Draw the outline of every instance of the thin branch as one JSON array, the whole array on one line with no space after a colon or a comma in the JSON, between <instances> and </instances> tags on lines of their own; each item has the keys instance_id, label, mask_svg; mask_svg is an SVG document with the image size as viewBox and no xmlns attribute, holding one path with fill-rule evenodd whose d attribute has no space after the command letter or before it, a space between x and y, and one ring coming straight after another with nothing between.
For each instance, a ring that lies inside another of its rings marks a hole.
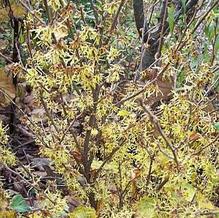
<instances>
[{"instance_id":1,"label":"thin branch","mask_svg":"<svg viewBox=\"0 0 219 218\"><path fill-rule=\"evenodd\" d=\"M98 19L98 14L94 5L93 0L90 0L91 7L93 11L96 22L96 26L97 26L99 22Z\"/></svg>"},{"instance_id":2,"label":"thin branch","mask_svg":"<svg viewBox=\"0 0 219 218\"><path fill-rule=\"evenodd\" d=\"M148 171L146 183L146 188L149 184L151 179L152 170L152 167L154 162L155 156L155 151L153 155L149 154L150 160L149 168Z\"/></svg>"},{"instance_id":3,"label":"thin branch","mask_svg":"<svg viewBox=\"0 0 219 218\"><path fill-rule=\"evenodd\" d=\"M40 99L43 107L45 111L47 116L55 129L58 134L59 132L59 130L54 121L50 113L45 101L44 101L42 93L40 95Z\"/></svg>"},{"instance_id":4,"label":"thin branch","mask_svg":"<svg viewBox=\"0 0 219 218\"><path fill-rule=\"evenodd\" d=\"M115 16L110 29L110 35L116 27L118 20L118 18L122 8L124 5L126 1L127 0L121 0L120 4Z\"/></svg>"},{"instance_id":5,"label":"thin branch","mask_svg":"<svg viewBox=\"0 0 219 218\"><path fill-rule=\"evenodd\" d=\"M161 13L162 19L162 23L161 21L159 29L160 34L158 46L157 51L156 59L160 58L161 54L161 51L164 39L165 32L168 27L167 19L167 15L168 11L167 12L168 6L168 0L164 0L163 5L162 11Z\"/></svg>"},{"instance_id":6,"label":"thin branch","mask_svg":"<svg viewBox=\"0 0 219 218\"><path fill-rule=\"evenodd\" d=\"M166 176L162 182L160 183L156 189L158 192L160 191L169 180L169 176Z\"/></svg>"},{"instance_id":7,"label":"thin branch","mask_svg":"<svg viewBox=\"0 0 219 218\"><path fill-rule=\"evenodd\" d=\"M0 51L0 56L10 63L14 63L11 58L6 56L2 53Z\"/></svg>"},{"instance_id":8,"label":"thin branch","mask_svg":"<svg viewBox=\"0 0 219 218\"><path fill-rule=\"evenodd\" d=\"M151 11L150 15L148 19L148 25L152 24L151 23L152 17L155 10L156 5L159 3L159 0L154 0L154 2L150 10L149 8L149 11Z\"/></svg>"},{"instance_id":9,"label":"thin branch","mask_svg":"<svg viewBox=\"0 0 219 218\"><path fill-rule=\"evenodd\" d=\"M201 24L203 21L209 14L218 4L219 6L219 1L215 1L215 2L208 10L200 19L196 24L192 32L190 33L193 34Z\"/></svg>"},{"instance_id":10,"label":"thin branch","mask_svg":"<svg viewBox=\"0 0 219 218\"><path fill-rule=\"evenodd\" d=\"M10 172L17 176L27 184L31 187L37 190L38 191L43 193L41 189L42 188L40 188L37 186L36 186L34 181L31 182L27 180L19 173L15 171L6 165L4 165L4 168L8 170ZM48 195L45 194L45 198L46 198L52 203L55 205L56 203L55 201L51 199ZM66 210L65 208L65 211L66 212L69 212L67 211Z\"/></svg>"},{"instance_id":11,"label":"thin branch","mask_svg":"<svg viewBox=\"0 0 219 218\"><path fill-rule=\"evenodd\" d=\"M9 167L7 165L3 165L5 166L3 167L12 173L17 176L27 184L31 187L37 189L35 190L41 191L41 189L34 184L36 182L31 181L33 182L31 182L26 179L19 173L13 170Z\"/></svg>"},{"instance_id":12,"label":"thin branch","mask_svg":"<svg viewBox=\"0 0 219 218\"><path fill-rule=\"evenodd\" d=\"M93 157L90 157L90 160L89 158L90 142L91 138L91 134L92 128L94 128L96 120L96 113L98 102L99 95L100 91L100 87L97 85L95 89L93 91L93 107L90 112L91 114L88 123L88 129L85 134L85 137L83 145L83 157L84 173L87 180L89 183L90 177L90 170L91 164Z\"/></svg>"},{"instance_id":13,"label":"thin branch","mask_svg":"<svg viewBox=\"0 0 219 218\"><path fill-rule=\"evenodd\" d=\"M48 5L48 4L47 0L43 0L46 11L48 20L48 23L50 23L52 18L51 13L51 11Z\"/></svg>"},{"instance_id":14,"label":"thin branch","mask_svg":"<svg viewBox=\"0 0 219 218\"><path fill-rule=\"evenodd\" d=\"M145 112L149 115L153 123L155 128L157 129L161 136L164 140L171 151L173 155L175 163L176 163L178 171L179 171L179 164L176 152L173 145L171 143L163 131L161 126L159 122L157 117L147 108L144 106L142 101L140 101L141 106Z\"/></svg>"},{"instance_id":15,"label":"thin branch","mask_svg":"<svg viewBox=\"0 0 219 218\"><path fill-rule=\"evenodd\" d=\"M43 25L45 25L44 21L39 18L34 12L35 11L33 11L21 0L19 0L19 1L24 8L31 14Z\"/></svg>"},{"instance_id":16,"label":"thin branch","mask_svg":"<svg viewBox=\"0 0 219 218\"><path fill-rule=\"evenodd\" d=\"M63 141L69 130L72 135L75 143L78 150L80 151L80 145L77 139L77 137L74 131L72 130L71 132L71 129L74 124L76 120L75 118L71 123L68 124L68 126L64 132L62 138L60 139L60 143Z\"/></svg>"},{"instance_id":17,"label":"thin branch","mask_svg":"<svg viewBox=\"0 0 219 218\"><path fill-rule=\"evenodd\" d=\"M219 134L216 138L205 146L203 147L198 151L192 154L192 156L195 155L200 155L204 150L212 145L216 142L218 142L219 138Z\"/></svg>"},{"instance_id":18,"label":"thin branch","mask_svg":"<svg viewBox=\"0 0 219 218\"><path fill-rule=\"evenodd\" d=\"M126 139L123 139L118 146L113 149L111 153L107 156L99 168L96 172L94 177L94 181L95 181L100 173L107 162L111 160L115 153L121 148L124 143L125 143Z\"/></svg>"},{"instance_id":19,"label":"thin branch","mask_svg":"<svg viewBox=\"0 0 219 218\"><path fill-rule=\"evenodd\" d=\"M155 82L156 82L156 81L160 75L161 75L167 70L169 65L171 64L169 63L167 63L164 68L160 71L154 79L146 83L142 89L135 93L130 96L127 97L116 103L115 106L119 106L123 104L125 102L132 99L145 92L146 88Z\"/></svg>"}]
</instances>

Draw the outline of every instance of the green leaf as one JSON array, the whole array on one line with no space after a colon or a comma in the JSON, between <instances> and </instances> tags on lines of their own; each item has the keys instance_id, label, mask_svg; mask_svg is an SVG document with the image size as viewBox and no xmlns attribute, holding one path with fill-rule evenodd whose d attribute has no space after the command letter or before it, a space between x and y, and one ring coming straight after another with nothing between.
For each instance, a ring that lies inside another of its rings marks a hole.
<instances>
[{"instance_id":1,"label":"green leaf","mask_svg":"<svg viewBox=\"0 0 219 218\"><path fill-rule=\"evenodd\" d=\"M81 206L78 207L71 213L69 215L70 218L95 218L97 217L96 214L95 210L92 208Z\"/></svg>"},{"instance_id":2,"label":"green leaf","mask_svg":"<svg viewBox=\"0 0 219 218\"><path fill-rule=\"evenodd\" d=\"M18 194L19 195L15 195L12 199L11 202L10 207L17 212L22 213L30 211L31 209L30 207L25 200L22 195Z\"/></svg>"},{"instance_id":3,"label":"green leaf","mask_svg":"<svg viewBox=\"0 0 219 218\"><path fill-rule=\"evenodd\" d=\"M186 9L186 0L181 0L183 11L184 13Z\"/></svg>"},{"instance_id":4,"label":"green leaf","mask_svg":"<svg viewBox=\"0 0 219 218\"><path fill-rule=\"evenodd\" d=\"M215 128L218 132L219 130L219 122L216 122L214 125Z\"/></svg>"},{"instance_id":5,"label":"green leaf","mask_svg":"<svg viewBox=\"0 0 219 218\"><path fill-rule=\"evenodd\" d=\"M196 190L192 185L188 183L184 183L184 185L183 183L181 187L183 190L183 194L186 200L190 202L192 201L195 195L196 191Z\"/></svg>"},{"instance_id":6,"label":"green leaf","mask_svg":"<svg viewBox=\"0 0 219 218\"><path fill-rule=\"evenodd\" d=\"M168 21L171 34L172 32L173 34L174 26L174 21L175 23L174 19L174 15L175 11L173 4L172 6L168 8Z\"/></svg>"},{"instance_id":7,"label":"green leaf","mask_svg":"<svg viewBox=\"0 0 219 218\"><path fill-rule=\"evenodd\" d=\"M216 39L215 46L215 51L216 53L219 49L219 34Z\"/></svg>"},{"instance_id":8,"label":"green leaf","mask_svg":"<svg viewBox=\"0 0 219 218\"><path fill-rule=\"evenodd\" d=\"M148 196L144 197L138 202L137 207L137 211L138 217L142 217L142 218L144 217L151 218L155 217L156 213L155 208L156 210L156 204L154 199L150 197L146 197Z\"/></svg>"},{"instance_id":9,"label":"green leaf","mask_svg":"<svg viewBox=\"0 0 219 218\"><path fill-rule=\"evenodd\" d=\"M183 69L178 73L177 78L177 88L178 88L182 87L185 82L186 78L186 75L184 70Z\"/></svg>"},{"instance_id":10,"label":"green leaf","mask_svg":"<svg viewBox=\"0 0 219 218\"><path fill-rule=\"evenodd\" d=\"M210 41L215 37L215 32L216 24L213 22L210 23L210 24L206 26L204 30L206 35Z\"/></svg>"}]
</instances>

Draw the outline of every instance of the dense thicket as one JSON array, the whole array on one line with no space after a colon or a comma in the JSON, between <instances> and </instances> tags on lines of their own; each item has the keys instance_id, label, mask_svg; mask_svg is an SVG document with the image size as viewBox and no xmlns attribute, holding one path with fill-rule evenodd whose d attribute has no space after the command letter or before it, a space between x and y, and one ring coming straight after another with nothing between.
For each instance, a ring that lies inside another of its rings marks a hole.
<instances>
[{"instance_id":1,"label":"dense thicket","mask_svg":"<svg viewBox=\"0 0 219 218\"><path fill-rule=\"evenodd\" d=\"M218 73L219 27L218 23L219 5L217 0L202 1L194 0L144 0L85 0L81 1L57 0L23 1L3 0L0 7L0 141L0 174L2 179L0 185L0 217L71 217L75 218L100 217L148 217L219 217L219 162L218 147L219 143L218 100Z\"/></svg>"}]
</instances>

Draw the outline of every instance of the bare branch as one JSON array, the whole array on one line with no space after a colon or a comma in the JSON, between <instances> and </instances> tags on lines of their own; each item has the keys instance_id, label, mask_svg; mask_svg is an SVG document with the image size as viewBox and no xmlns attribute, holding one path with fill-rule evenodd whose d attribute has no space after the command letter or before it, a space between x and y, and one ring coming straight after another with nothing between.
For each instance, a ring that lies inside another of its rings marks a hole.
<instances>
[{"instance_id":1,"label":"bare branch","mask_svg":"<svg viewBox=\"0 0 219 218\"><path fill-rule=\"evenodd\" d=\"M11 58L6 56L2 53L0 51L0 56L10 63L14 63Z\"/></svg>"}]
</instances>

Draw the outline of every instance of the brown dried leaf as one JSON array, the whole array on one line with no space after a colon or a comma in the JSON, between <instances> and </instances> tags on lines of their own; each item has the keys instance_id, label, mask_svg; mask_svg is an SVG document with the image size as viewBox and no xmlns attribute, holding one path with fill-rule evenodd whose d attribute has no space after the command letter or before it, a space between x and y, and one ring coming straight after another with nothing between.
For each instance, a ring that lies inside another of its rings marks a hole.
<instances>
[{"instance_id":1,"label":"brown dried leaf","mask_svg":"<svg viewBox=\"0 0 219 218\"><path fill-rule=\"evenodd\" d=\"M15 87L13 84L12 78L11 78L8 76L6 74L3 68L0 68L0 106L7 106L10 102L11 99L12 101L15 97L16 92Z\"/></svg>"},{"instance_id":2,"label":"brown dried leaf","mask_svg":"<svg viewBox=\"0 0 219 218\"><path fill-rule=\"evenodd\" d=\"M164 100L164 101L169 99L174 86L174 83L172 78L164 78L163 75L159 75L154 84L157 88L158 92L157 92L148 98L145 102L147 104L151 106L155 105L157 103L162 100ZM151 81L157 77L157 73L156 69L149 69L147 70L146 70L144 75L143 76L143 80Z\"/></svg>"}]
</instances>

